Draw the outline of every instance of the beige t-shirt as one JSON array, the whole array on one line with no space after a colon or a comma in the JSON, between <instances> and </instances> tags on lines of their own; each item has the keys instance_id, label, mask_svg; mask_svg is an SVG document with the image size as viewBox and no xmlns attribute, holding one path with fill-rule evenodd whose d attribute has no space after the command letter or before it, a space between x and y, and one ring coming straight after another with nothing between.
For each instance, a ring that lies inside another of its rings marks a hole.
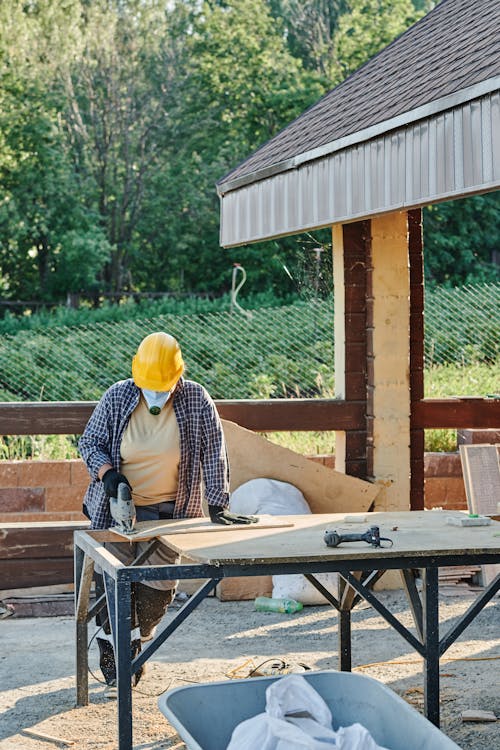
<instances>
[{"instance_id":1,"label":"beige t-shirt","mask_svg":"<svg viewBox=\"0 0 500 750\"><path fill-rule=\"evenodd\" d=\"M126 476L132 488L132 495L134 503L139 506L153 504L175 499L178 482L178 470L180 458L180 436L172 399L163 407L159 415L151 415L143 395L132 415L122 438L120 471Z\"/></svg>"}]
</instances>

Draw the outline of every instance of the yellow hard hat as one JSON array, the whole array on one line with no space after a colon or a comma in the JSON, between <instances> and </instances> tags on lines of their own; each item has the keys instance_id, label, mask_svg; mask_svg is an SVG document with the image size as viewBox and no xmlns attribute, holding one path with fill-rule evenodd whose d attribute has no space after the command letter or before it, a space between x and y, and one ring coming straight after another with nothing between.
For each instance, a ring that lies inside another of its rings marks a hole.
<instances>
[{"instance_id":1,"label":"yellow hard hat","mask_svg":"<svg viewBox=\"0 0 500 750\"><path fill-rule=\"evenodd\" d=\"M175 385L183 373L185 368L179 344L174 337L164 332L155 332L145 337L140 344L132 362L132 374L135 384L140 388L157 391L170 391Z\"/></svg>"}]
</instances>

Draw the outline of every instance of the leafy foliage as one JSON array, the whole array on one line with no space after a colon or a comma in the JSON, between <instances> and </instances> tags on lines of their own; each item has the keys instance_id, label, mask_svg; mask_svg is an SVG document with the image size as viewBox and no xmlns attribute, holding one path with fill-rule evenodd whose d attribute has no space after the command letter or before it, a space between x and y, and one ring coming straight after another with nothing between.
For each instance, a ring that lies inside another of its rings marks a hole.
<instances>
[{"instance_id":1,"label":"leafy foliage","mask_svg":"<svg viewBox=\"0 0 500 750\"><path fill-rule=\"evenodd\" d=\"M500 191L436 205L426 208L424 214L424 243L426 258L426 277L434 283L452 287L462 283L498 282L500 278L500 264L492 262L495 255L499 256L500 238Z\"/></svg>"},{"instance_id":2,"label":"leafy foliage","mask_svg":"<svg viewBox=\"0 0 500 750\"><path fill-rule=\"evenodd\" d=\"M426 297L426 307L429 312L426 316L425 336L426 342L426 363L428 367L450 363L465 365L481 362L492 364L500 357L500 311L499 285L485 284L467 286L457 289L440 288L428 291Z\"/></svg>"},{"instance_id":3,"label":"leafy foliage","mask_svg":"<svg viewBox=\"0 0 500 750\"><path fill-rule=\"evenodd\" d=\"M302 277L316 273L309 238L289 238L223 251L219 247L216 181L405 29L433 5L432 0L151 0L39 0L32 2L1 0L0 9L0 290L4 300L78 304L79 293L99 304L106 294L144 291L221 296L228 291L228 271L235 262L244 264L252 291L284 298L296 292ZM438 284L495 280L499 214L498 196L494 194L426 209L427 276ZM317 233L320 247L327 248L330 240Z\"/></svg>"},{"instance_id":4,"label":"leafy foliage","mask_svg":"<svg viewBox=\"0 0 500 750\"><path fill-rule=\"evenodd\" d=\"M347 0L347 11L340 16L333 37L330 71L330 78L334 83L339 83L402 33L422 16L423 12L416 9L411 0Z\"/></svg>"},{"instance_id":5,"label":"leafy foliage","mask_svg":"<svg viewBox=\"0 0 500 750\"><path fill-rule=\"evenodd\" d=\"M204 384L215 398L240 398L331 395L333 387L333 344L329 339L333 324L333 308L326 303L318 303L313 310L304 302L288 306L253 310L250 318L227 311L182 316L169 314L146 318L134 318L117 323L96 323L91 326L83 326L19 332L14 336L6 335L0 342L0 395L3 400L96 400L113 382L129 376L132 357L141 339L152 330L167 330L179 339L188 368L188 376Z\"/></svg>"}]
</instances>

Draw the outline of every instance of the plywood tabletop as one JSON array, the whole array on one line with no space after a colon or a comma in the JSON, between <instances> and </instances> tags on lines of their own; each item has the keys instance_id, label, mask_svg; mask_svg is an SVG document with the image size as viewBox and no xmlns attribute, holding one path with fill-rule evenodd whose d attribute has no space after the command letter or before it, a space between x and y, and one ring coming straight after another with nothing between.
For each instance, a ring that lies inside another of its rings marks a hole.
<instances>
[{"instance_id":1,"label":"plywood tabletop","mask_svg":"<svg viewBox=\"0 0 500 750\"><path fill-rule=\"evenodd\" d=\"M293 526L255 529L251 535L240 527L230 527L222 533L203 533L160 536L161 542L178 553L195 562L210 564L258 564L288 562L342 560L368 560L372 558L410 556L443 556L448 554L465 552L470 555L486 553L500 554L500 523L493 521L490 526L462 527L449 525L446 519L450 516L468 515L459 511L414 511L410 512L385 512L362 514L364 523L346 521L346 514L317 514L293 516L279 516L282 521L290 522ZM334 548L327 547L323 537L326 530L342 533L364 533L372 524L380 527L380 536L392 539L394 546L382 549L373 547L365 542L348 542ZM359 514L350 514L349 519Z\"/></svg>"}]
</instances>

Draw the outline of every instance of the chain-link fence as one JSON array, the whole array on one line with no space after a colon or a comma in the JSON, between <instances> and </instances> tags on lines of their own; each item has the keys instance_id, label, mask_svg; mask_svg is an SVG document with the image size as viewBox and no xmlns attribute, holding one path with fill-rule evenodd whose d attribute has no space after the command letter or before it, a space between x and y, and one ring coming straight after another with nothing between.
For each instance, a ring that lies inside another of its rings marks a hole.
<instances>
[{"instance_id":1,"label":"chain-link fence","mask_svg":"<svg viewBox=\"0 0 500 750\"><path fill-rule=\"evenodd\" d=\"M457 289L439 288L425 293L425 345L426 367L453 363L462 365L475 364L479 362L493 364L498 362L500 354L500 284L468 285Z\"/></svg>"},{"instance_id":2,"label":"chain-link fence","mask_svg":"<svg viewBox=\"0 0 500 750\"><path fill-rule=\"evenodd\" d=\"M0 342L0 400L97 400L104 390L115 381L130 376L132 356L143 337L154 330L166 330L179 340L187 367L187 376L204 384L214 398L257 398L326 395L333 391L333 310L331 305L317 302L254 310L249 314L223 312L184 316L166 315L129 321L50 329L43 332L23 331L14 336L4 336Z\"/></svg>"},{"instance_id":3,"label":"chain-link fence","mask_svg":"<svg viewBox=\"0 0 500 750\"><path fill-rule=\"evenodd\" d=\"M117 380L130 376L131 359L141 339L153 330L166 330L179 339L187 366L187 376L204 384L215 399L334 396L334 332L333 305L330 301L314 300L276 308L263 308L246 313L228 311L193 315L162 315L156 317L69 327L51 328L44 331L24 331L0 338L0 401L76 401L97 400L106 388ZM426 331L425 350L427 367L462 366L481 363L490 371L491 377L477 387L485 393L492 389L492 380L500 362L500 285L481 285L452 290L435 290L426 292Z\"/></svg>"}]
</instances>

